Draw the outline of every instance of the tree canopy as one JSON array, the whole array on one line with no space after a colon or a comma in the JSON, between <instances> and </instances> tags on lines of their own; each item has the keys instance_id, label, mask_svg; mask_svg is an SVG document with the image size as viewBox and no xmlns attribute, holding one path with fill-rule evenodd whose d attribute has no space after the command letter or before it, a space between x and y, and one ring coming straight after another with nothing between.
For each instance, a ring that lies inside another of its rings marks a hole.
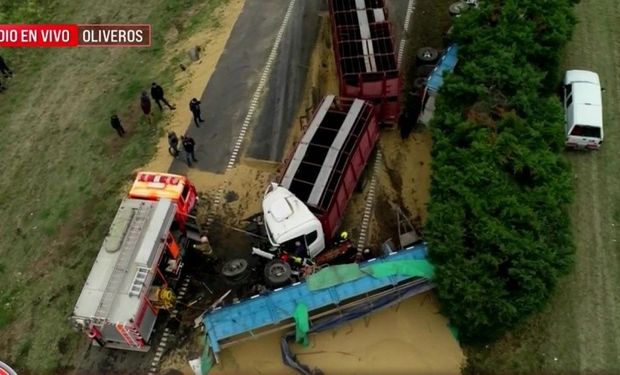
<instances>
[{"instance_id":1,"label":"tree canopy","mask_svg":"<svg viewBox=\"0 0 620 375\"><path fill-rule=\"evenodd\" d=\"M436 288L443 308L465 343L483 343L497 338L547 303L559 277L570 268L574 252L567 209L573 195L569 164L560 155L564 146L563 111L560 101L554 94L559 77L560 52L569 39L575 20L572 12L573 0L500 0L481 2L480 8L469 10L455 21L454 38L459 45L459 64L455 72L447 77L440 93L431 127L433 135L433 175L426 233L431 259L436 266Z\"/></svg>"}]
</instances>

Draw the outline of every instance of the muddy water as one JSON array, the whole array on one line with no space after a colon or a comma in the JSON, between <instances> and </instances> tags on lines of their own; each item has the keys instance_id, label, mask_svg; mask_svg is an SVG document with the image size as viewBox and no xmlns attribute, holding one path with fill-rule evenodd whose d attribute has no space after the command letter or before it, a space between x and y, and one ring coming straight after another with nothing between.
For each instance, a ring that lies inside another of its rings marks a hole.
<instances>
[{"instance_id":1,"label":"muddy water","mask_svg":"<svg viewBox=\"0 0 620 375\"><path fill-rule=\"evenodd\" d=\"M317 367L327 374L459 374L463 356L458 344L447 328L447 321L439 312L431 294L424 294L408 300L400 304L332 330L310 336L310 346L303 348L295 345L294 350L301 362L313 368ZM279 348L280 334L274 334L269 336L240 344L223 350L221 354L221 364L214 369L213 374L296 374L296 372L284 366L281 361Z\"/></svg>"}]
</instances>

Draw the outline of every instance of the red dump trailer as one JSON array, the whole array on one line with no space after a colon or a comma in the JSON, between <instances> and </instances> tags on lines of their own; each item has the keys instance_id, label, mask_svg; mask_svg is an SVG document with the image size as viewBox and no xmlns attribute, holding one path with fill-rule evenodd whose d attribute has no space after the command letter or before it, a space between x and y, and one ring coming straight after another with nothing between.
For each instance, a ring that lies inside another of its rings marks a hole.
<instances>
[{"instance_id":1,"label":"red dump trailer","mask_svg":"<svg viewBox=\"0 0 620 375\"><path fill-rule=\"evenodd\" d=\"M304 241L309 254L313 257L323 250L335 236L351 196L355 190L378 139L379 129L374 106L368 102L360 99L328 97L323 99L306 128L301 139L295 146L292 156L284 161L284 168L277 183L268 191L263 202L264 216L268 234L273 245L281 245L292 242Z\"/></svg>"},{"instance_id":2,"label":"red dump trailer","mask_svg":"<svg viewBox=\"0 0 620 375\"><path fill-rule=\"evenodd\" d=\"M346 97L355 97L372 101L377 107L377 116L380 122L393 125L397 122L400 111L400 101L399 97L402 89L402 81L399 73L392 29L383 0L329 0L329 8L332 24L332 31L333 47L339 79L340 95Z\"/></svg>"}]
</instances>

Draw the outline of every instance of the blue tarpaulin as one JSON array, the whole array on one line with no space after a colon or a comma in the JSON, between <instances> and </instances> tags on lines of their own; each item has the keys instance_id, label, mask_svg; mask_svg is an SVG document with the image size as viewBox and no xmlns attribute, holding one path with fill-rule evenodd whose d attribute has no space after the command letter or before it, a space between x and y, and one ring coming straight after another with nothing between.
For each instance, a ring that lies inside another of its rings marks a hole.
<instances>
[{"instance_id":1,"label":"blue tarpaulin","mask_svg":"<svg viewBox=\"0 0 620 375\"><path fill-rule=\"evenodd\" d=\"M454 69L458 61L458 48L456 44L451 44L447 49L443 55L435 68L428 78L427 83L427 89L433 92L437 92L443 84L443 77L445 72L452 72Z\"/></svg>"}]
</instances>

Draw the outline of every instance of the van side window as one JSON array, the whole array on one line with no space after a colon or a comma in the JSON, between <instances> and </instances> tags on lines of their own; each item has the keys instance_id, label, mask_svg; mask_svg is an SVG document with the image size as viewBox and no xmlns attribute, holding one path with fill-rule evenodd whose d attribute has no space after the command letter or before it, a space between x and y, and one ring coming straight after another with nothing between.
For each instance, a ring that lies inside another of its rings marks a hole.
<instances>
[{"instance_id":1,"label":"van side window","mask_svg":"<svg viewBox=\"0 0 620 375\"><path fill-rule=\"evenodd\" d=\"M572 101L572 95L569 94L566 101L566 107L569 107L572 103L573 99Z\"/></svg>"},{"instance_id":2,"label":"van side window","mask_svg":"<svg viewBox=\"0 0 620 375\"><path fill-rule=\"evenodd\" d=\"M565 90L565 96L568 97L572 92L572 84L569 84L564 86Z\"/></svg>"},{"instance_id":3,"label":"van side window","mask_svg":"<svg viewBox=\"0 0 620 375\"><path fill-rule=\"evenodd\" d=\"M580 136L585 137L600 138L601 133L601 129L597 127L586 126L582 125L575 125L572 130L570 134L572 136Z\"/></svg>"},{"instance_id":4,"label":"van side window","mask_svg":"<svg viewBox=\"0 0 620 375\"><path fill-rule=\"evenodd\" d=\"M313 243L318 238L318 234L317 231L313 231L305 236L306 244L309 245Z\"/></svg>"}]
</instances>

